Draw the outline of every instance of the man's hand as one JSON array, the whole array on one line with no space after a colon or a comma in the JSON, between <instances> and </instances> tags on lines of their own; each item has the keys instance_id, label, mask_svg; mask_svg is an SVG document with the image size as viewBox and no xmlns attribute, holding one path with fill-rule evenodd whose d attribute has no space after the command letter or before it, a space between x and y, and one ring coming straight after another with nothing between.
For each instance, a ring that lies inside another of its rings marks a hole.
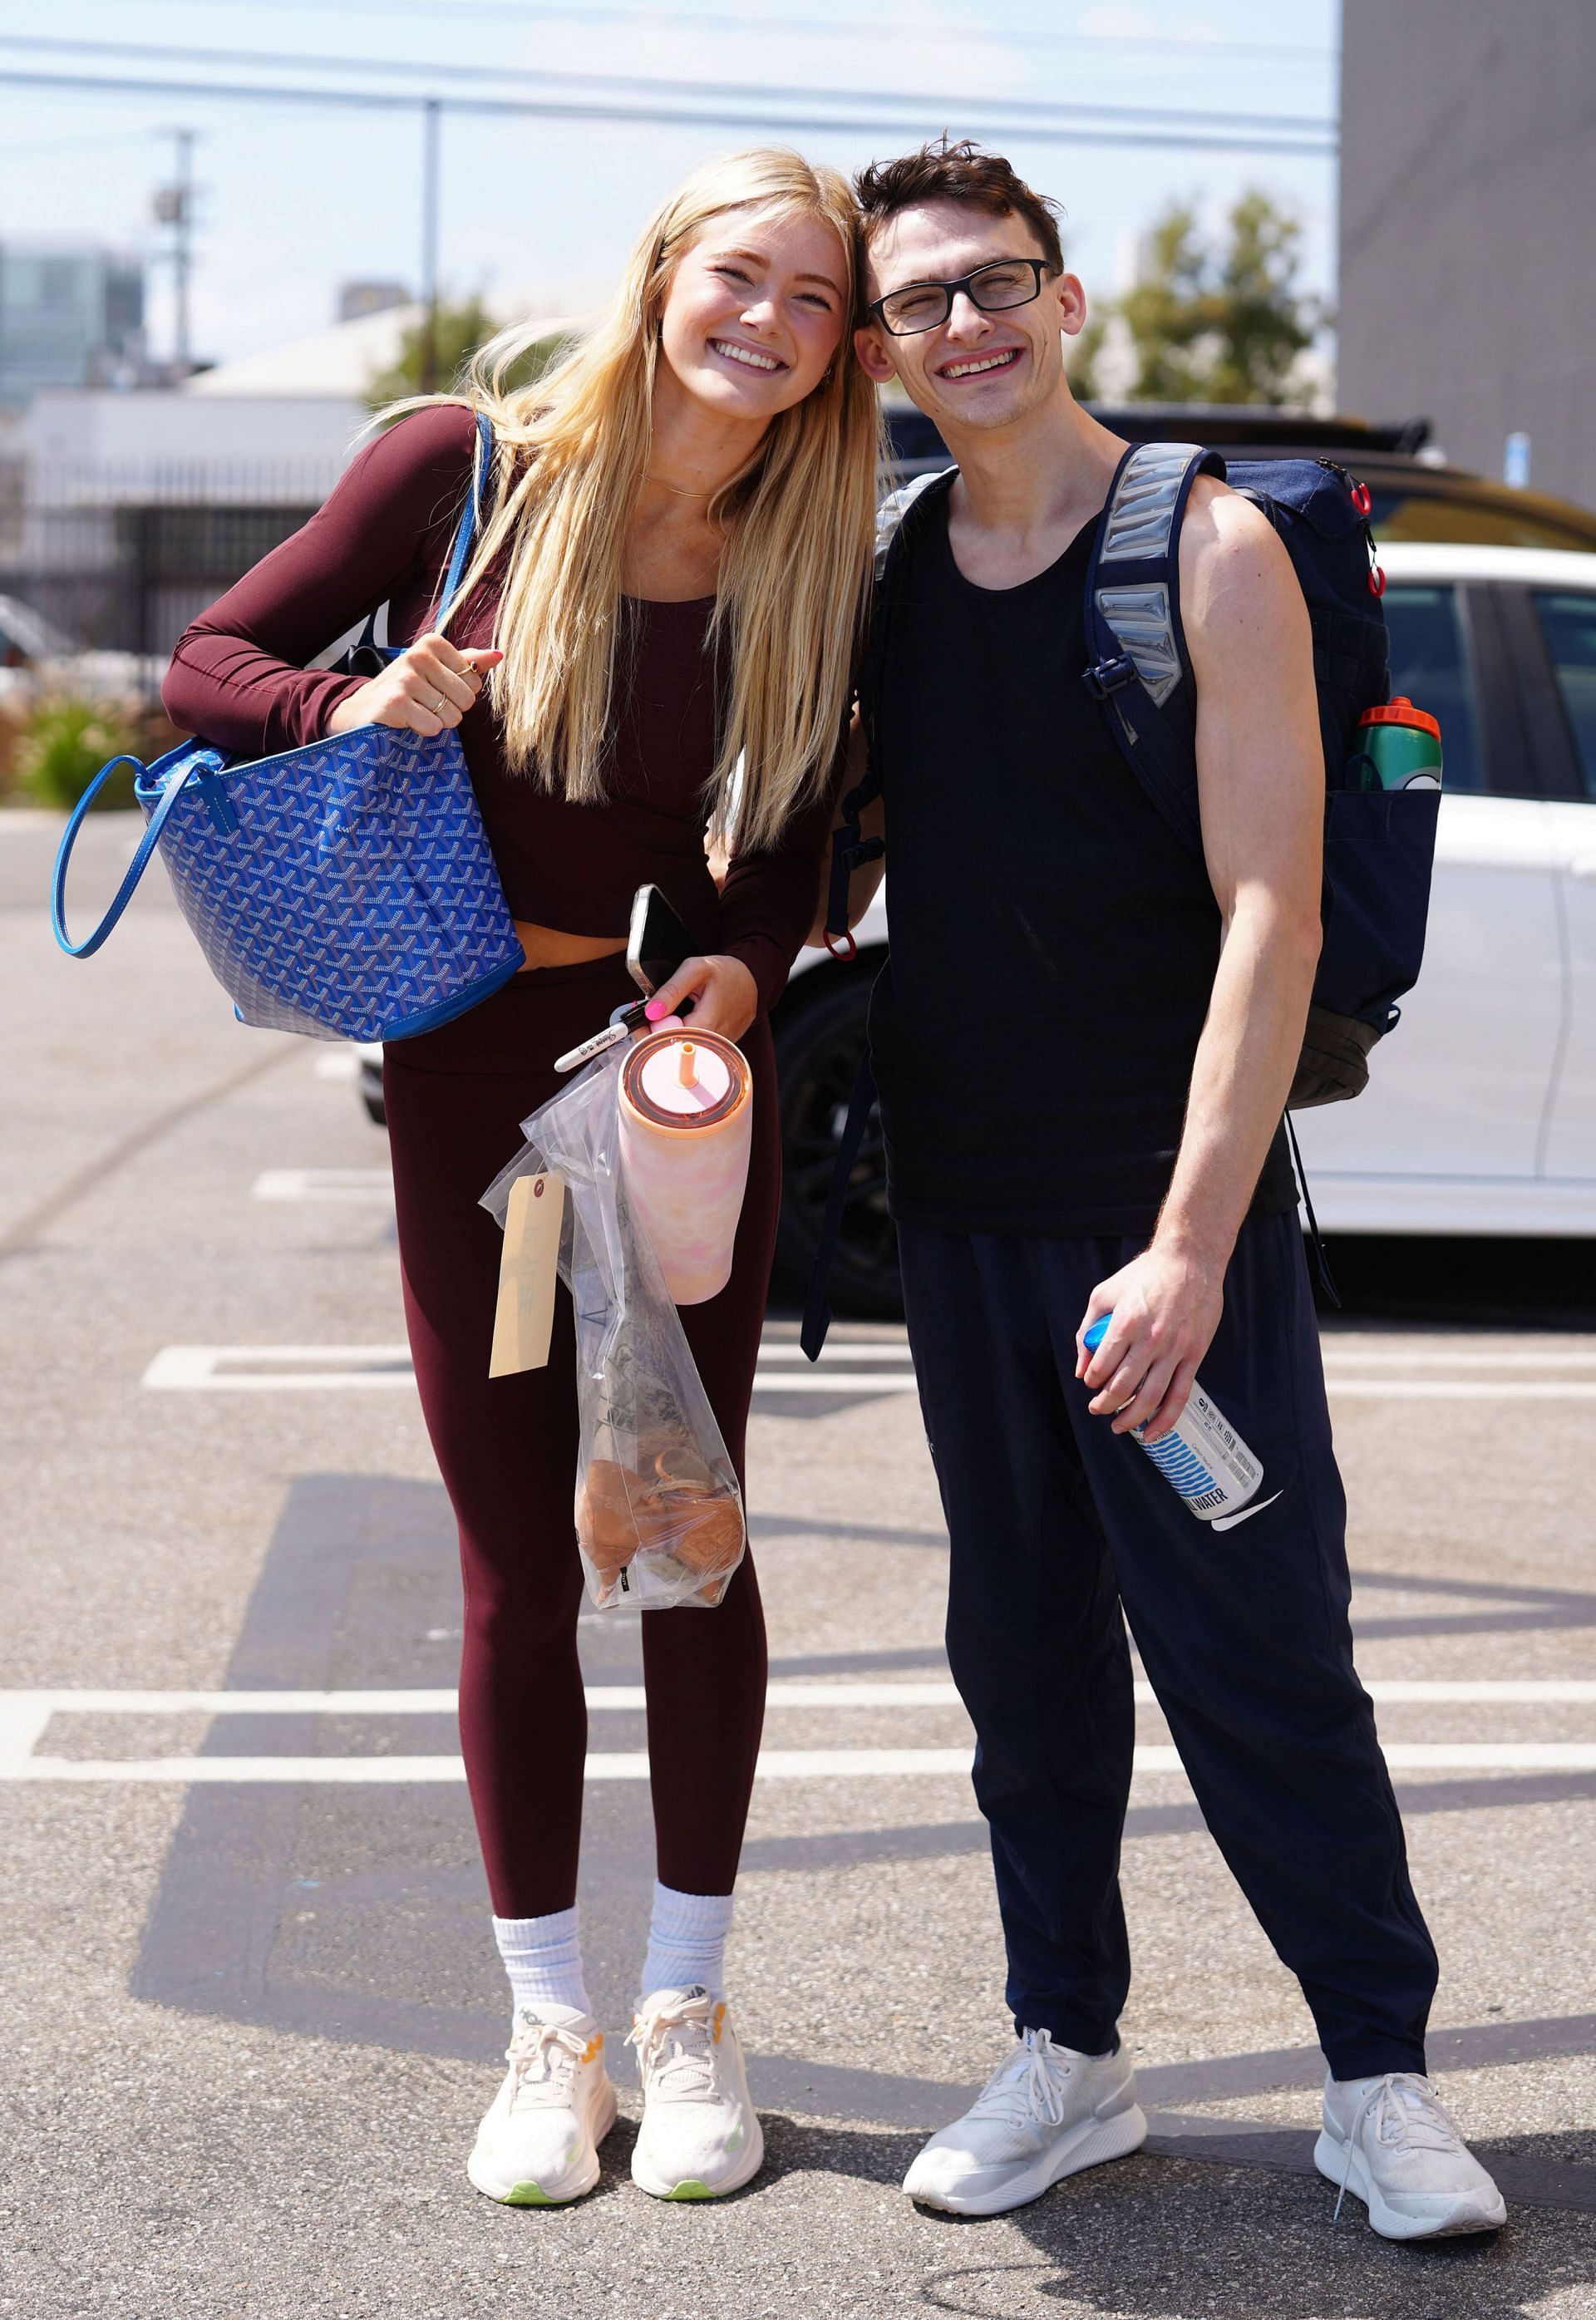
<instances>
[{"instance_id":1,"label":"man's hand","mask_svg":"<svg viewBox=\"0 0 1596 2320\"><path fill-rule=\"evenodd\" d=\"M328 733L337 734L372 723L412 730L427 739L459 725L463 714L475 704L483 676L504 657L500 650L483 648L460 649L436 631L421 638L376 677L337 704L328 723Z\"/></svg>"},{"instance_id":2,"label":"man's hand","mask_svg":"<svg viewBox=\"0 0 1596 2320\"><path fill-rule=\"evenodd\" d=\"M740 960L725 955L690 957L647 1003L649 1030L664 1028L684 999L692 995L695 1005L689 1023L693 1029L709 1029L734 1041L747 1030L758 1012L759 992L754 974Z\"/></svg>"},{"instance_id":3,"label":"man's hand","mask_svg":"<svg viewBox=\"0 0 1596 2320\"><path fill-rule=\"evenodd\" d=\"M1167 1433L1180 1417L1222 1314L1224 1264L1189 1254L1164 1251L1156 1244L1093 1291L1077 1337L1077 1375L1095 1391L1090 1407L1093 1415L1111 1415L1112 1431L1122 1433L1145 1423L1147 1438L1155 1439ZM1111 1310L1114 1321L1093 1355L1086 1355L1084 1334L1093 1321Z\"/></svg>"}]
</instances>

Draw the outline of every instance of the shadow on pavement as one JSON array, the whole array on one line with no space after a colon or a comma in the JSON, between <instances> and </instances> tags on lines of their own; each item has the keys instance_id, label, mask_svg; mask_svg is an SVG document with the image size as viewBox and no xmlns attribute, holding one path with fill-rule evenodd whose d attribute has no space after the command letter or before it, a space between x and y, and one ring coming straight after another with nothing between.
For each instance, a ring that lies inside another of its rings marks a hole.
<instances>
[{"instance_id":1,"label":"shadow on pavement","mask_svg":"<svg viewBox=\"0 0 1596 2320\"><path fill-rule=\"evenodd\" d=\"M503 1987L486 1929L487 1899L464 1786L199 1785L189 1791L149 1915L131 1983L135 1997L176 2008L376 2047L491 2063L504 2038ZM451 1686L458 1659L458 1587L450 1518L440 1487L366 1475L305 1477L292 1487L226 1673L227 1688L327 1690ZM970 2089L777 2055L750 2057L750 2075L761 2106L901 2130L897 2136L792 2128L793 2152L821 2147L900 2176L916 2138L965 2108ZM586 1799L582 1890L592 1985L603 2020L624 2022L646 1935L653 1835L645 1783L594 1783ZM970 1821L752 1841L745 1862L752 1874L985 1850L984 1828ZM1174 2107L1320 2083L1318 2050L1303 2047L1151 2068L1140 2073L1145 2100ZM1201 2161L1204 2181L1234 2166L1301 2171L1306 2138L1245 2121L1200 2119L1173 2109L1157 2117L1158 2158ZM1438 2068L1501 2064L1596 2051L1596 2015L1522 2023L1493 2022L1434 2034ZM216 1717L201 1753L301 1755L370 1748L373 1736L333 1717ZM1519 2198L1596 2213L1596 2164L1556 2136L1501 2146ZM1428 1783L1404 1791L1406 1810L1451 1810L1591 1794L1592 1781L1576 1775ZM589 1681L640 1680L636 1620L585 1620L579 1637ZM781 1672L924 1665L928 1654L888 1651L775 1663ZM1193 1833L1203 1826L1193 1805L1133 1807L1130 1837ZM409 1754L422 1723L429 1747L449 1747L453 1730L409 1717L389 1743ZM1547 1607L1555 1617L1596 1622L1596 1598L1568 1596ZM640 1719L605 1717L605 1741L640 1746ZM1522 1606L1527 1590L1463 1590Z\"/></svg>"}]
</instances>

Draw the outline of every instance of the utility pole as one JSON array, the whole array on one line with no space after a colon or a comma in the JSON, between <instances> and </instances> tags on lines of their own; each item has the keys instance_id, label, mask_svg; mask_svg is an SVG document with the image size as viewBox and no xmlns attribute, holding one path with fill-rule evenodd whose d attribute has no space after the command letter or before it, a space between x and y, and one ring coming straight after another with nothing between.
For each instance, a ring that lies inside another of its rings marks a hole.
<instances>
[{"instance_id":1,"label":"utility pole","mask_svg":"<svg viewBox=\"0 0 1596 2320\"><path fill-rule=\"evenodd\" d=\"M190 286L193 259L192 241L195 208L193 155L196 132L182 127L171 131L177 150L174 180L157 188L152 207L156 222L172 228L172 242L167 256L173 268L175 311L173 376L176 382L186 377L192 367L190 328Z\"/></svg>"},{"instance_id":2,"label":"utility pole","mask_svg":"<svg viewBox=\"0 0 1596 2320\"><path fill-rule=\"evenodd\" d=\"M440 104L436 97L426 99L423 107L422 231L421 296L423 307L421 348L421 392L430 394L439 391L439 290L438 275Z\"/></svg>"}]
</instances>

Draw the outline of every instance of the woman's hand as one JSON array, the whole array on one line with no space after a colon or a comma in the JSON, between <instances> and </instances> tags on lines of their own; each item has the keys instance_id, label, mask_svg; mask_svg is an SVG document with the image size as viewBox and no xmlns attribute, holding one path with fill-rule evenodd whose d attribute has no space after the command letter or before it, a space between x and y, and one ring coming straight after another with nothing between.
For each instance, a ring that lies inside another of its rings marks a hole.
<instances>
[{"instance_id":1,"label":"woman's hand","mask_svg":"<svg viewBox=\"0 0 1596 2320\"><path fill-rule=\"evenodd\" d=\"M482 648L460 649L434 631L417 639L396 661L336 706L327 726L330 735L371 723L408 730L428 739L459 724L462 715L475 704L483 676L503 658L502 651Z\"/></svg>"},{"instance_id":2,"label":"woman's hand","mask_svg":"<svg viewBox=\"0 0 1596 2320\"><path fill-rule=\"evenodd\" d=\"M659 1029L688 995L695 1001L688 1027L711 1030L734 1041L747 1030L758 1012L759 992L753 973L739 960L726 955L690 957L648 1001L647 1011L650 1029Z\"/></svg>"}]
</instances>

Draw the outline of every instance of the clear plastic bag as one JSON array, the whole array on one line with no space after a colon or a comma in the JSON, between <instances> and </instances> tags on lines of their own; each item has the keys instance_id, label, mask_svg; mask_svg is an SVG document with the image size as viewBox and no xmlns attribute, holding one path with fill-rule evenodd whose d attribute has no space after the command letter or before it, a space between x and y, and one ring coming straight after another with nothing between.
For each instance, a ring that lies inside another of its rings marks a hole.
<instances>
[{"instance_id":1,"label":"clear plastic bag","mask_svg":"<svg viewBox=\"0 0 1596 2320\"><path fill-rule=\"evenodd\" d=\"M630 1604L649 1609L718 1604L746 1550L746 1527L738 1480L652 1247L629 1202L620 1160L620 1081L629 1050L622 1045L597 1061L522 1125L529 1141L483 1196L482 1204L503 1228L511 1187L517 1177L549 1170L563 1179L567 1192L559 1252L559 1274L571 1292L576 1318L579 1437L575 1509L577 1538L592 1600L601 1608Z\"/></svg>"}]
</instances>

